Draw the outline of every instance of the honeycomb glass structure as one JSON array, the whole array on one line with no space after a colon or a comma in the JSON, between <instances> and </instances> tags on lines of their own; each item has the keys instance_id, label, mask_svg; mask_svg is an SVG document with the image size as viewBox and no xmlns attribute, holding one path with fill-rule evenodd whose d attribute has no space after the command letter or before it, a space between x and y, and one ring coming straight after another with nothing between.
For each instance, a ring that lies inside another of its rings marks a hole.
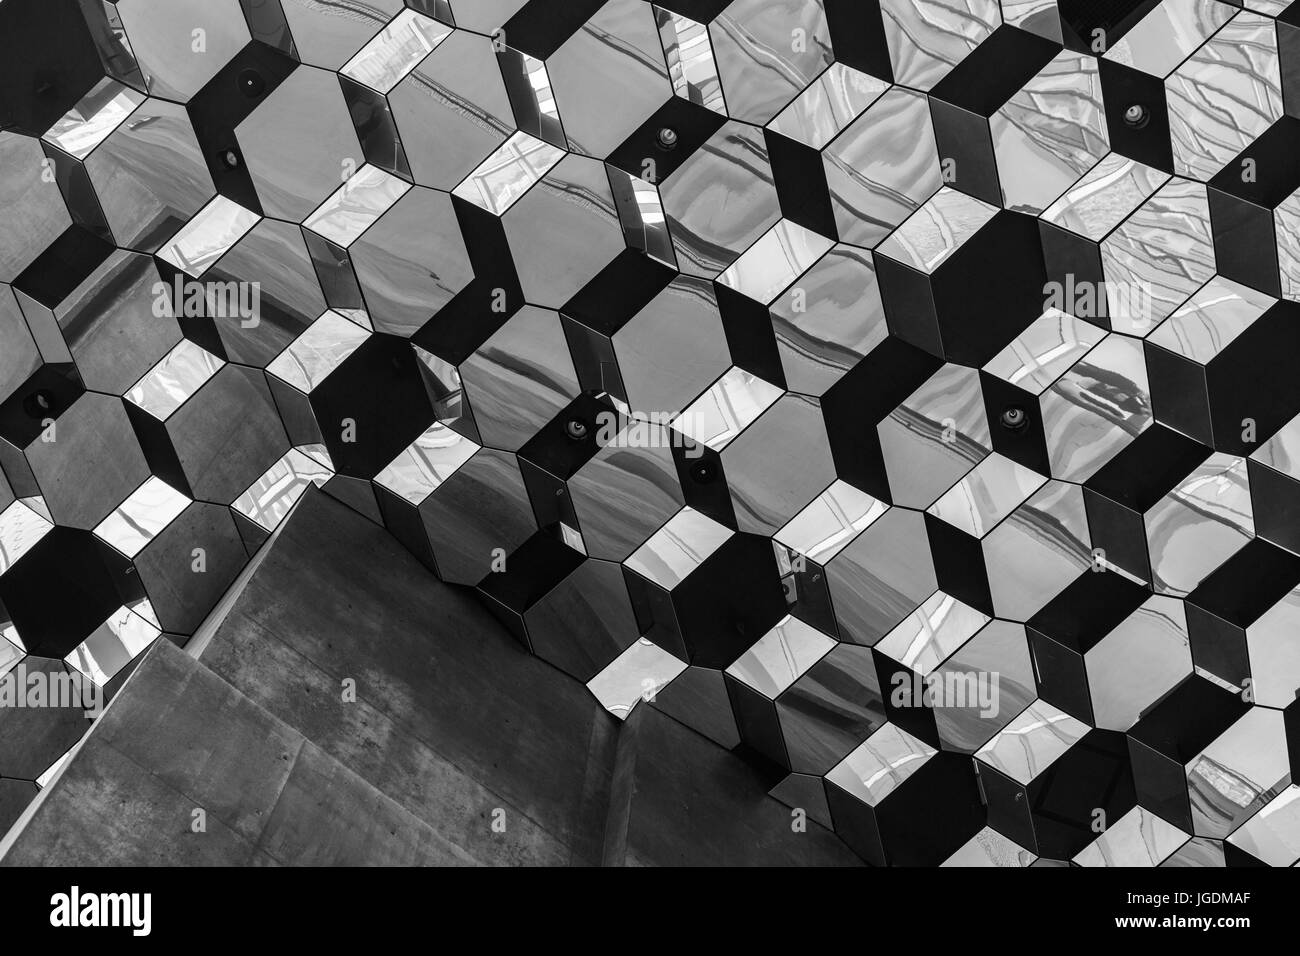
<instances>
[{"instance_id":1,"label":"honeycomb glass structure","mask_svg":"<svg viewBox=\"0 0 1300 956\"><path fill-rule=\"evenodd\" d=\"M1157 0L1096 5L1053 0L367 0L342 6L294 0L1 0L0 5L0 675L75 675L111 697L154 641L190 642L313 486L385 529L443 582L473 591L526 650L586 688L616 722L653 707L767 775L768 791L875 865L1291 866L1300 861L1300 375L1300 1ZM0 708L0 833L34 800L97 718L76 708Z\"/></svg>"}]
</instances>

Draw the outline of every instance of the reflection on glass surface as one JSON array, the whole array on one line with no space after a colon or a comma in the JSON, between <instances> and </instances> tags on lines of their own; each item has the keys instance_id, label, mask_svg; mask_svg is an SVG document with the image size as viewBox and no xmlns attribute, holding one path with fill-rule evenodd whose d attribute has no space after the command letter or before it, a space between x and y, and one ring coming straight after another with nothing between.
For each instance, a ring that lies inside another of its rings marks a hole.
<instances>
[{"instance_id":1,"label":"reflection on glass surface","mask_svg":"<svg viewBox=\"0 0 1300 956\"><path fill-rule=\"evenodd\" d=\"M888 510L887 504L841 480L837 480L811 502L774 535L775 540L818 564L825 565L862 531Z\"/></svg>"},{"instance_id":2,"label":"reflection on glass surface","mask_svg":"<svg viewBox=\"0 0 1300 956\"><path fill-rule=\"evenodd\" d=\"M288 513L310 484L322 485L333 476L332 466L296 447L291 449L256 481L232 504L232 508L269 531L273 531Z\"/></svg>"},{"instance_id":3,"label":"reflection on glass surface","mask_svg":"<svg viewBox=\"0 0 1300 956\"><path fill-rule=\"evenodd\" d=\"M992 738L975 756L978 760L1000 771L1022 785L1028 785L1089 731L1089 726L1041 700L1037 700Z\"/></svg>"},{"instance_id":4,"label":"reflection on glass surface","mask_svg":"<svg viewBox=\"0 0 1300 956\"><path fill-rule=\"evenodd\" d=\"M332 309L324 313L267 367L267 371L307 394L319 385L370 336L367 331Z\"/></svg>"},{"instance_id":5,"label":"reflection on glass surface","mask_svg":"<svg viewBox=\"0 0 1300 956\"><path fill-rule=\"evenodd\" d=\"M1155 867L1180 847L1191 836L1139 805L1133 808L1117 821L1109 823L1103 834L1072 859L1077 865L1092 867Z\"/></svg>"},{"instance_id":6,"label":"reflection on glass surface","mask_svg":"<svg viewBox=\"0 0 1300 956\"><path fill-rule=\"evenodd\" d=\"M1033 394L1040 394L1106 336L1106 332L1095 325L1053 308L1047 311L1002 351L984 366L985 371Z\"/></svg>"},{"instance_id":7,"label":"reflection on glass surface","mask_svg":"<svg viewBox=\"0 0 1300 956\"><path fill-rule=\"evenodd\" d=\"M497 149L453 190L453 194L499 216L505 212L567 154L563 151L520 130Z\"/></svg>"},{"instance_id":8,"label":"reflection on glass surface","mask_svg":"<svg viewBox=\"0 0 1300 956\"><path fill-rule=\"evenodd\" d=\"M609 165L610 184L628 248L639 250L670 268L676 269L676 259L661 200L657 188L648 182Z\"/></svg>"},{"instance_id":9,"label":"reflection on glass surface","mask_svg":"<svg viewBox=\"0 0 1300 956\"><path fill-rule=\"evenodd\" d=\"M129 558L133 558L190 504L191 500L155 476L151 476L94 529L94 534Z\"/></svg>"},{"instance_id":10,"label":"reflection on glass surface","mask_svg":"<svg viewBox=\"0 0 1300 956\"><path fill-rule=\"evenodd\" d=\"M995 30L1004 17L996 0L880 0L884 26L895 83L922 91L928 91Z\"/></svg>"},{"instance_id":11,"label":"reflection on glass surface","mask_svg":"<svg viewBox=\"0 0 1300 956\"><path fill-rule=\"evenodd\" d=\"M480 446L439 422L435 422L375 477L375 483L386 488L415 505L420 504L462 465L472 457Z\"/></svg>"},{"instance_id":12,"label":"reflection on glass surface","mask_svg":"<svg viewBox=\"0 0 1300 956\"><path fill-rule=\"evenodd\" d=\"M771 303L779 293L793 282L834 246L834 242L789 220L783 219L768 231L719 276L718 282L766 305Z\"/></svg>"},{"instance_id":13,"label":"reflection on glass surface","mask_svg":"<svg viewBox=\"0 0 1300 956\"><path fill-rule=\"evenodd\" d=\"M1103 58L1134 68L1155 77L1164 78L1230 19L1235 11L1230 5L1213 0L1163 0L1103 54Z\"/></svg>"},{"instance_id":14,"label":"reflection on glass surface","mask_svg":"<svg viewBox=\"0 0 1300 956\"><path fill-rule=\"evenodd\" d=\"M925 509L989 453L991 445L988 421L983 403L978 371L952 363L944 365L878 425L877 429L894 505Z\"/></svg>"},{"instance_id":15,"label":"reflection on glass surface","mask_svg":"<svg viewBox=\"0 0 1300 956\"><path fill-rule=\"evenodd\" d=\"M679 511L651 536L624 562L625 566L667 590L671 590L679 584L697 567L733 535L733 531L688 506Z\"/></svg>"},{"instance_id":16,"label":"reflection on glass surface","mask_svg":"<svg viewBox=\"0 0 1300 956\"><path fill-rule=\"evenodd\" d=\"M670 76L676 95L726 116L726 110L722 88L707 26L676 13L656 6L655 11L662 45Z\"/></svg>"},{"instance_id":17,"label":"reflection on glass surface","mask_svg":"<svg viewBox=\"0 0 1300 956\"><path fill-rule=\"evenodd\" d=\"M683 435L714 450L722 450L750 424L783 395L783 390L734 365L712 386L674 421L672 427Z\"/></svg>"},{"instance_id":18,"label":"reflection on glass surface","mask_svg":"<svg viewBox=\"0 0 1300 956\"><path fill-rule=\"evenodd\" d=\"M1300 480L1300 414L1280 429L1249 456L1254 460L1271 468L1281 474Z\"/></svg>"},{"instance_id":19,"label":"reflection on glass surface","mask_svg":"<svg viewBox=\"0 0 1300 956\"><path fill-rule=\"evenodd\" d=\"M162 359L126 394L125 398L163 422L225 365L224 361L188 339L183 339Z\"/></svg>"},{"instance_id":20,"label":"reflection on glass surface","mask_svg":"<svg viewBox=\"0 0 1300 956\"><path fill-rule=\"evenodd\" d=\"M890 87L889 83L836 61L798 96L768 125L769 129L819 150L825 146Z\"/></svg>"},{"instance_id":21,"label":"reflection on glass surface","mask_svg":"<svg viewBox=\"0 0 1300 956\"><path fill-rule=\"evenodd\" d=\"M1290 783L1284 718L1281 711L1255 705L1187 765L1187 781L1195 835L1204 837L1223 838L1270 801Z\"/></svg>"},{"instance_id":22,"label":"reflection on glass surface","mask_svg":"<svg viewBox=\"0 0 1300 956\"><path fill-rule=\"evenodd\" d=\"M56 122L41 138L46 142L56 146L73 157L83 160L119 126L146 98L143 94L110 78L104 78L89 91L78 104Z\"/></svg>"},{"instance_id":23,"label":"reflection on glass surface","mask_svg":"<svg viewBox=\"0 0 1300 956\"><path fill-rule=\"evenodd\" d=\"M1093 711L1093 723L1099 729L1127 732L1148 708L1194 672L1183 602L1167 596L1153 595L1086 654L1089 690Z\"/></svg>"},{"instance_id":24,"label":"reflection on glass surface","mask_svg":"<svg viewBox=\"0 0 1300 956\"><path fill-rule=\"evenodd\" d=\"M639 701L653 699L655 695L686 669L687 665L647 639L641 638L627 648L587 684L588 689L610 713L622 720L626 718Z\"/></svg>"},{"instance_id":25,"label":"reflection on glass surface","mask_svg":"<svg viewBox=\"0 0 1300 956\"><path fill-rule=\"evenodd\" d=\"M1300 687L1300 624L1300 589L1293 589L1245 630L1255 704L1285 709L1296 699L1296 689Z\"/></svg>"},{"instance_id":26,"label":"reflection on glass surface","mask_svg":"<svg viewBox=\"0 0 1300 956\"><path fill-rule=\"evenodd\" d=\"M935 502L927 512L977 538L981 538L1025 501L1047 481L1045 477L994 451Z\"/></svg>"},{"instance_id":27,"label":"reflection on glass surface","mask_svg":"<svg viewBox=\"0 0 1300 956\"><path fill-rule=\"evenodd\" d=\"M1112 151L1106 155L1045 211L1040 218L1099 243L1116 226L1170 179L1170 175Z\"/></svg>"},{"instance_id":28,"label":"reflection on glass surface","mask_svg":"<svg viewBox=\"0 0 1300 956\"><path fill-rule=\"evenodd\" d=\"M409 183L377 167L366 164L354 174L304 221L303 226L341 247L348 247L387 210L411 188Z\"/></svg>"},{"instance_id":29,"label":"reflection on glass surface","mask_svg":"<svg viewBox=\"0 0 1300 956\"><path fill-rule=\"evenodd\" d=\"M140 613L126 607L121 607L75 649L63 659L101 688L160 635L160 629Z\"/></svg>"},{"instance_id":30,"label":"reflection on glass surface","mask_svg":"<svg viewBox=\"0 0 1300 956\"><path fill-rule=\"evenodd\" d=\"M13 628L6 628L0 631L0 678L2 678L20 662L25 656L25 652L17 644L7 639L7 635Z\"/></svg>"},{"instance_id":31,"label":"reflection on glass surface","mask_svg":"<svg viewBox=\"0 0 1300 956\"><path fill-rule=\"evenodd\" d=\"M1283 114L1283 105L1275 23L1268 17L1240 11L1207 42L1194 51L1165 82L1175 174L1204 182L1210 179ZM1224 109L1224 103L1232 103L1234 108Z\"/></svg>"},{"instance_id":32,"label":"reflection on glass surface","mask_svg":"<svg viewBox=\"0 0 1300 956\"><path fill-rule=\"evenodd\" d=\"M876 806L903 783L937 752L934 748L889 722L873 734L846 757L826 775L826 780L837 785L870 806Z\"/></svg>"},{"instance_id":33,"label":"reflection on glass surface","mask_svg":"<svg viewBox=\"0 0 1300 956\"><path fill-rule=\"evenodd\" d=\"M997 213L997 209L987 203L945 186L925 203L879 245L877 251L927 274L932 273Z\"/></svg>"},{"instance_id":34,"label":"reflection on glass surface","mask_svg":"<svg viewBox=\"0 0 1300 956\"><path fill-rule=\"evenodd\" d=\"M156 255L191 276L198 278L256 225L261 217L219 194L162 246Z\"/></svg>"},{"instance_id":35,"label":"reflection on glass surface","mask_svg":"<svg viewBox=\"0 0 1300 956\"><path fill-rule=\"evenodd\" d=\"M840 241L868 248L874 247L944 185L927 97L915 91L896 86L887 91L823 151L823 164Z\"/></svg>"},{"instance_id":36,"label":"reflection on glass surface","mask_svg":"<svg viewBox=\"0 0 1300 956\"><path fill-rule=\"evenodd\" d=\"M1284 790L1228 837L1228 841L1267 865L1285 867L1294 865L1300 858L1300 788L1293 784Z\"/></svg>"},{"instance_id":37,"label":"reflection on glass surface","mask_svg":"<svg viewBox=\"0 0 1300 956\"><path fill-rule=\"evenodd\" d=\"M1112 333L1076 362L1043 393L1041 401L1044 431L1053 478L1083 483L1153 422L1146 365L1141 341Z\"/></svg>"},{"instance_id":38,"label":"reflection on glass surface","mask_svg":"<svg viewBox=\"0 0 1300 956\"><path fill-rule=\"evenodd\" d=\"M406 8L386 26L341 69L341 73L372 89L386 94L428 54L453 32L450 27L424 16L412 9Z\"/></svg>"},{"instance_id":39,"label":"reflection on glass surface","mask_svg":"<svg viewBox=\"0 0 1300 956\"><path fill-rule=\"evenodd\" d=\"M991 117L989 122L1003 193L1004 208L1038 214L1057 199L1073 183L1109 151L1109 140L1097 61L1092 56L1065 49L1032 78Z\"/></svg>"},{"instance_id":40,"label":"reflection on glass surface","mask_svg":"<svg viewBox=\"0 0 1300 956\"><path fill-rule=\"evenodd\" d=\"M1207 364L1278 300L1217 274L1165 321L1148 337L1148 341L1201 364Z\"/></svg>"},{"instance_id":41,"label":"reflection on glass surface","mask_svg":"<svg viewBox=\"0 0 1300 956\"><path fill-rule=\"evenodd\" d=\"M877 650L923 676L927 675L958 650L990 620L988 616L942 591L937 591L875 645Z\"/></svg>"},{"instance_id":42,"label":"reflection on glass surface","mask_svg":"<svg viewBox=\"0 0 1300 956\"><path fill-rule=\"evenodd\" d=\"M1038 857L990 827L985 827L958 850L941 865L945 867L1027 867Z\"/></svg>"},{"instance_id":43,"label":"reflection on glass surface","mask_svg":"<svg viewBox=\"0 0 1300 956\"><path fill-rule=\"evenodd\" d=\"M1245 459L1215 452L1196 468L1146 514L1145 521L1153 579L1152 586L1159 593L1183 595L1192 591L1214 570L1247 543L1254 534L1253 510Z\"/></svg>"},{"instance_id":44,"label":"reflection on glass surface","mask_svg":"<svg viewBox=\"0 0 1300 956\"><path fill-rule=\"evenodd\" d=\"M23 500L14 500L0 514L0 574L5 573L28 551L38 543L54 526L47 513L43 515L31 507Z\"/></svg>"},{"instance_id":45,"label":"reflection on glass surface","mask_svg":"<svg viewBox=\"0 0 1300 956\"><path fill-rule=\"evenodd\" d=\"M1081 486L1061 481L1049 481L984 538L983 549L995 616L1011 620L1026 621L1093 563L1091 542Z\"/></svg>"},{"instance_id":46,"label":"reflection on glass surface","mask_svg":"<svg viewBox=\"0 0 1300 956\"><path fill-rule=\"evenodd\" d=\"M1201 184L1172 178L1110 235L1101 245L1107 309L1113 330L1143 337L1215 274L1215 257L1206 187Z\"/></svg>"},{"instance_id":47,"label":"reflection on glass surface","mask_svg":"<svg viewBox=\"0 0 1300 956\"><path fill-rule=\"evenodd\" d=\"M727 673L770 699L775 699L836 645L836 641L797 618L788 615L762 637L726 669Z\"/></svg>"}]
</instances>

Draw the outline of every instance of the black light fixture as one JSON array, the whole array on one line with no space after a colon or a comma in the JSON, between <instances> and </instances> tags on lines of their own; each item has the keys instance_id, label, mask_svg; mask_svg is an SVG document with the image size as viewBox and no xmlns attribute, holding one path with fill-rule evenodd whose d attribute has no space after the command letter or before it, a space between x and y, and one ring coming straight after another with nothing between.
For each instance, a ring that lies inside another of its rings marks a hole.
<instances>
[{"instance_id":1,"label":"black light fixture","mask_svg":"<svg viewBox=\"0 0 1300 956\"><path fill-rule=\"evenodd\" d=\"M716 463L710 460L701 460L692 464L689 470L689 474L692 480L700 484L708 484L713 482L717 476L717 468Z\"/></svg>"},{"instance_id":2,"label":"black light fixture","mask_svg":"<svg viewBox=\"0 0 1300 956\"><path fill-rule=\"evenodd\" d=\"M1148 123L1150 119L1150 113L1146 106L1138 103L1128 105L1123 114L1123 120L1125 124L1132 128L1139 129L1145 127Z\"/></svg>"},{"instance_id":3,"label":"black light fixture","mask_svg":"<svg viewBox=\"0 0 1300 956\"><path fill-rule=\"evenodd\" d=\"M1018 431L1024 428L1028 421L1028 416L1024 409L1018 406L1009 406L1002 411L999 420L1001 425L1005 428L1012 431Z\"/></svg>"},{"instance_id":4,"label":"black light fixture","mask_svg":"<svg viewBox=\"0 0 1300 956\"><path fill-rule=\"evenodd\" d=\"M33 391L24 397L22 404L25 413L31 418L42 421L53 416L56 412L56 398L53 392L44 388Z\"/></svg>"},{"instance_id":5,"label":"black light fixture","mask_svg":"<svg viewBox=\"0 0 1300 956\"><path fill-rule=\"evenodd\" d=\"M238 87L246 97L253 98L260 96L265 92L266 82L262 75L253 69L249 68L240 72L238 76Z\"/></svg>"}]
</instances>

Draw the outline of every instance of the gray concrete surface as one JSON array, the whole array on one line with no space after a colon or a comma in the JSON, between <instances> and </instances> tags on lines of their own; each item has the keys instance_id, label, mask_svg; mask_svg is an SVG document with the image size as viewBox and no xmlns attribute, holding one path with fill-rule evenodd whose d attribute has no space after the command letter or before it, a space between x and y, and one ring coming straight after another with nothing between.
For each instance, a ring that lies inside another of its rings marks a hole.
<instances>
[{"instance_id":1,"label":"gray concrete surface","mask_svg":"<svg viewBox=\"0 0 1300 956\"><path fill-rule=\"evenodd\" d=\"M414 864L540 865L853 864L858 861L833 834L810 822L806 834L792 831L790 810L767 795L758 776L744 761L651 707L637 708L625 725L604 711L581 684L526 653L468 592L439 583L386 532L326 495L311 491L269 545L263 559L200 644L198 659L166 642L156 643L72 758L0 848L3 864L409 865ZM196 809L206 812L206 832L192 831Z\"/></svg>"}]
</instances>

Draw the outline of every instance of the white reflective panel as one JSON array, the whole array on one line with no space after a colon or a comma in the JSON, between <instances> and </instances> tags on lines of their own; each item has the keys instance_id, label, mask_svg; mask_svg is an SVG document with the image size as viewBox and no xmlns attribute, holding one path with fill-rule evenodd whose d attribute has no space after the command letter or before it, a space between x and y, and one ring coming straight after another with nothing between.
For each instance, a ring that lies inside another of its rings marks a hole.
<instances>
[{"instance_id":1,"label":"white reflective panel","mask_svg":"<svg viewBox=\"0 0 1300 956\"><path fill-rule=\"evenodd\" d=\"M1103 834L1072 859L1080 866L1099 867L1156 867L1186 842L1190 835L1142 807L1133 808L1117 821L1109 823Z\"/></svg>"},{"instance_id":2,"label":"white reflective panel","mask_svg":"<svg viewBox=\"0 0 1300 956\"><path fill-rule=\"evenodd\" d=\"M1096 242L1100 241L1125 218L1145 202L1171 177L1167 174L1114 152L1108 154L1086 173L1041 215L1042 219Z\"/></svg>"},{"instance_id":3,"label":"white reflective panel","mask_svg":"<svg viewBox=\"0 0 1300 956\"><path fill-rule=\"evenodd\" d=\"M999 211L987 203L945 186L915 212L877 247L878 252L929 275L936 269Z\"/></svg>"},{"instance_id":4,"label":"white reflective panel","mask_svg":"<svg viewBox=\"0 0 1300 956\"><path fill-rule=\"evenodd\" d=\"M319 385L369 337L369 333L337 312L331 310L324 313L272 362L267 367L267 371L304 393L309 393Z\"/></svg>"},{"instance_id":5,"label":"white reflective panel","mask_svg":"<svg viewBox=\"0 0 1300 956\"><path fill-rule=\"evenodd\" d=\"M424 16L412 9L406 8L386 26L341 69L341 73L374 90L386 94L453 31L450 27Z\"/></svg>"},{"instance_id":6,"label":"white reflective panel","mask_svg":"<svg viewBox=\"0 0 1300 956\"><path fill-rule=\"evenodd\" d=\"M548 72L544 61L527 54L521 54L525 70L534 101L540 114L552 123L543 124L543 128L554 123L558 129L559 114Z\"/></svg>"},{"instance_id":7,"label":"white reflective panel","mask_svg":"<svg viewBox=\"0 0 1300 956\"><path fill-rule=\"evenodd\" d=\"M13 628L5 628L0 634L0 678L2 678L20 662L25 656L25 652L18 644L7 639L7 634Z\"/></svg>"},{"instance_id":8,"label":"white reflective panel","mask_svg":"<svg viewBox=\"0 0 1300 956\"><path fill-rule=\"evenodd\" d=\"M687 665L647 639L641 638L627 648L587 684L589 690L609 712L620 719L625 719L639 701L653 699L656 693L667 685L686 669Z\"/></svg>"},{"instance_id":9,"label":"white reflective panel","mask_svg":"<svg viewBox=\"0 0 1300 956\"><path fill-rule=\"evenodd\" d=\"M787 137L819 150L825 146L891 87L889 83L836 61L798 96L770 123L768 128Z\"/></svg>"},{"instance_id":10,"label":"white reflective panel","mask_svg":"<svg viewBox=\"0 0 1300 956\"><path fill-rule=\"evenodd\" d=\"M192 277L198 278L257 224L261 217L222 195L218 195L174 235L158 252L158 256Z\"/></svg>"},{"instance_id":11,"label":"white reflective panel","mask_svg":"<svg viewBox=\"0 0 1300 956\"><path fill-rule=\"evenodd\" d=\"M984 366L984 370L1033 394L1041 394L1106 336L1100 327L1051 307L1026 330Z\"/></svg>"},{"instance_id":12,"label":"white reflective panel","mask_svg":"<svg viewBox=\"0 0 1300 956\"><path fill-rule=\"evenodd\" d=\"M992 738L976 755L977 759L1000 771L1023 785L1029 784L1089 731L1089 726L1040 699L1034 702Z\"/></svg>"},{"instance_id":13,"label":"white reflective panel","mask_svg":"<svg viewBox=\"0 0 1300 956\"><path fill-rule=\"evenodd\" d=\"M672 427L681 434L716 451L721 451L750 424L782 396L783 390L734 365L674 421Z\"/></svg>"},{"instance_id":14,"label":"white reflective panel","mask_svg":"<svg viewBox=\"0 0 1300 956\"><path fill-rule=\"evenodd\" d=\"M11 624L0 629L0 637L2 637L16 648L26 653L26 647L15 627Z\"/></svg>"},{"instance_id":15,"label":"white reflective panel","mask_svg":"<svg viewBox=\"0 0 1300 956\"><path fill-rule=\"evenodd\" d=\"M231 505L234 509L267 530L274 530L310 484L322 485L334 475L331 469L296 448L292 448L242 495Z\"/></svg>"},{"instance_id":16,"label":"white reflective panel","mask_svg":"<svg viewBox=\"0 0 1300 956\"><path fill-rule=\"evenodd\" d=\"M726 110L722 88L707 26L676 13L657 7L655 11L660 33L661 42L674 91L676 95L725 116Z\"/></svg>"},{"instance_id":17,"label":"white reflective panel","mask_svg":"<svg viewBox=\"0 0 1300 956\"><path fill-rule=\"evenodd\" d=\"M1259 811L1290 784L1287 738L1283 712L1264 706L1252 706L1200 754L1185 766L1195 835L1221 839Z\"/></svg>"},{"instance_id":18,"label":"white reflective panel","mask_svg":"<svg viewBox=\"0 0 1300 956\"><path fill-rule=\"evenodd\" d=\"M877 806L937 752L934 748L891 723L887 723L849 754L826 775L826 780L837 785L869 806Z\"/></svg>"},{"instance_id":19,"label":"white reflective panel","mask_svg":"<svg viewBox=\"0 0 1300 956\"><path fill-rule=\"evenodd\" d=\"M162 359L127 393L126 398L161 421L165 420L186 401L226 363L188 339L183 339Z\"/></svg>"},{"instance_id":20,"label":"white reflective panel","mask_svg":"<svg viewBox=\"0 0 1300 956\"><path fill-rule=\"evenodd\" d=\"M1294 479L1300 480L1300 416L1296 416L1251 454L1252 459Z\"/></svg>"},{"instance_id":21,"label":"white reflective panel","mask_svg":"<svg viewBox=\"0 0 1300 956\"><path fill-rule=\"evenodd\" d=\"M162 626L158 619L151 602L147 599L141 599L132 604L128 605L128 609L148 622L161 632Z\"/></svg>"},{"instance_id":22,"label":"white reflective panel","mask_svg":"<svg viewBox=\"0 0 1300 956\"><path fill-rule=\"evenodd\" d=\"M307 444L295 446L297 450L323 467L331 473L335 471L331 456L329 454L327 447L323 444Z\"/></svg>"},{"instance_id":23,"label":"white reflective panel","mask_svg":"<svg viewBox=\"0 0 1300 956\"><path fill-rule=\"evenodd\" d=\"M367 164L357 171L304 221L304 227L339 246L347 247L359 237L411 188L410 184L378 167Z\"/></svg>"},{"instance_id":24,"label":"white reflective panel","mask_svg":"<svg viewBox=\"0 0 1300 956\"><path fill-rule=\"evenodd\" d=\"M1272 297L1217 274L1178 309L1149 336L1148 341L1201 364L1208 363L1278 301Z\"/></svg>"},{"instance_id":25,"label":"white reflective panel","mask_svg":"<svg viewBox=\"0 0 1300 956\"><path fill-rule=\"evenodd\" d=\"M940 866L947 867L1028 867L1037 857L1033 853L989 827L985 827L952 855Z\"/></svg>"},{"instance_id":26,"label":"white reflective panel","mask_svg":"<svg viewBox=\"0 0 1300 956\"><path fill-rule=\"evenodd\" d=\"M588 552L581 534L577 529L571 527L567 524L561 522L559 526L561 534L561 540L565 545L586 556Z\"/></svg>"},{"instance_id":27,"label":"white reflective panel","mask_svg":"<svg viewBox=\"0 0 1300 956\"><path fill-rule=\"evenodd\" d=\"M133 558L155 537L189 506L191 500L155 476L151 476L94 529L94 534L129 558Z\"/></svg>"},{"instance_id":28,"label":"white reflective panel","mask_svg":"<svg viewBox=\"0 0 1300 956\"><path fill-rule=\"evenodd\" d=\"M109 681L137 655L147 648L160 634L159 628L141 615L126 607L121 607L103 624L65 658L66 662L101 687Z\"/></svg>"},{"instance_id":29,"label":"white reflective panel","mask_svg":"<svg viewBox=\"0 0 1300 956\"><path fill-rule=\"evenodd\" d=\"M717 281L755 300L767 305L834 246L834 242L789 220L782 219L761 237L724 272Z\"/></svg>"},{"instance_id":30,"label":"white reflective panel","mask_svg":"<svg viewBox=\"0 0 1300 956\"><path fill-rule=\"evenodd\" d=\"M419 504L482 447L438 421L431 426L375 477L375 482L415 505Z\"/></svg>"},{"instance_id":31,"label":"white reflective panel","mask_svg":"<svg viewBox=\"0 0 1300 956\"><path fill-rule=\"evenodd\" d=\"M991 620L988 616L942 591L937 591L875 645L878 651L923 676L927 675L956 652L972 637Z\"/></svg>"},{"instance_id":32,"label":"white reflective panel","mask_svg":"<svg viewBox=\"0 0 1300 956\"><path fill-rule=\"evenodd\" d=\"M726 669L726 673L767 697L774 700L837 644L835 640L797 618L788 615Z\"/></svg>"},{"instance_id":33,"label":"white reflective panel","mask_svg":"<svg viewBox=\"0 0 1300 956\"><path fill-rule=\"evenodd\" d=\"M1300 788L1292 784L1276 796L1264 807L1230 835L1228 841L1267 865L1278 867L1293 866L1300 858Z\"/></svg>"},{"instance_id":34,"label":"white reflective panel","mask_svg":"<svg viewBox=\"0 0 1300 956\"><path fill-rule=\"evenodd\" d=\"M1104 58L1161 78L1165 77L1231 18L1234 12L1233 6L1214 0L1163 0L1103 54Z\"/></svg>"},{"instance_id":35,"label":"white reflective panel","mask_svg":"<svg viewBox=\"0 0 1300 956\"><path fill-rule=\"evenodd\" d=\"M927 509L929 513L977 538L982 538L1047 482L1047 478L994 451L983 460Z\"/></svg>"},{"instance_id":36,"label":"white reflective panel","mask_svg":"<svg viewBox=\"0 0 1300 956\"><path fill-rule=\"evenodd\" d=\"M39 542L52 529L53 524L48 517L39 513L21 500L15 500L0 515L0 574L7 572L22 556Z\"/></svg>"},{"instance_id":37,"label":"white reflective panel","mask_svg":"<svg viewBox=\"0 0 1300 956\"><path fill-rule=\"evenodd\" d=\"M888 505L842 480L837 480L786 524L775 536L775 540L818 564L825 565L844 547L888 510Z\"/></svg>"},{"instance_id":38,"label":"white reflective panel","mask_svg":"<svg viewBox=\"0 0 1300 956\"><path fill-rule=\"evenodd\" d=\"M734 532L710 518L688 506L683 508L639 547L625 562L625 566L666 590L671 590L679 584L707 558L732 536Z\"/></svg>"},{"instance_id":39,"label":"white reflective panel","mask_svg":"<svg viewBox=\"0 0 1300 956\"><path fill-rule=\"evenodd\" d=\"M563 151L522 131L518 131L497 149L453 190L453 194L499 216L505 212L567 154Z\"/></svg>"},{"instance_id":40,"label":"white reflective panel","mask_svg":"<svg viewBox=\"0 0 1300 956\"><path fill-rule=\"evenodd\" d=\"M42 139L78 159L83 160L118 127L146 98L143 94L110 78L104 78L46 132Z\"/></svg>"}]
</instances>

